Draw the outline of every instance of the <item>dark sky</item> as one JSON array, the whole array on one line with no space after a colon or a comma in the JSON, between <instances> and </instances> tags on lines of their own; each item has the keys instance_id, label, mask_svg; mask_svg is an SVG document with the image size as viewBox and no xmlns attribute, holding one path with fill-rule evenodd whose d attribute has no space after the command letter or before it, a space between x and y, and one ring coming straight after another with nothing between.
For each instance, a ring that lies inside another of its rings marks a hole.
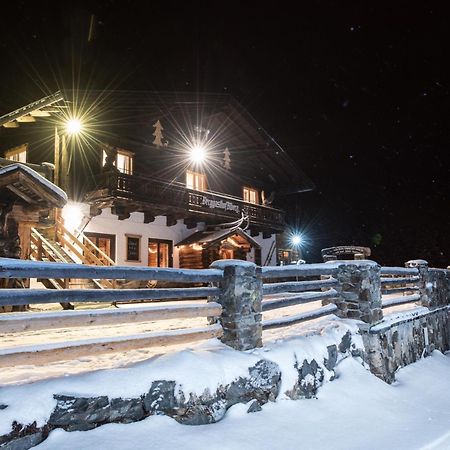
<instances>
[{"instance_id":1,"label":"dark sky","mask_svg":"<svg viewBox=\"0 0 450 450\"><path fill-rule=\"evenodd\" d=\"M201 90L230 93L243 103L268 132L286 149L318 187L315 192L301 195L296 209L296 221L309 240L305 250L305 260L318 261L320 248L341 244L367 245L373 249L372 259L384 264L401 265L408 259L420 257L439 267L450 265L450 232L449 171L450 125L449 104L450 12L443 2L322 1L298 2L295 9L290 2L156 2L115 1L79 2L71 6L61 2L16 2L8 9L3 4L0 21L1 81L0 109L2 113L57 89L60 85L82 87L165 90ZM95 27L89 43L89 21L92 16Z\"/></svg>"}]
</instances>

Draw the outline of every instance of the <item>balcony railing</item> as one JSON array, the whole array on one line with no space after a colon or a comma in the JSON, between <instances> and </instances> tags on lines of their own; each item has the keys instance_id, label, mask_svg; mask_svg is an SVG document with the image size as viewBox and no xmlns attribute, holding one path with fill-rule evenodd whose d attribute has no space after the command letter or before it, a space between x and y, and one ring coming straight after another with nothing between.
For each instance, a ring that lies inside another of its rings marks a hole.
<instances>
[{"instance_id":1,"label":"balcony railing","mask_svg":"<svg viewBox=\"0 0 450 450\"><path fill-rule=\"evenodd\" d=\"M240 218L243 214L248 216L252 225L263 230L269 230L280 231L284 229L284 211L261 205L252 204L235 197L210 191L201 192L189 189L183 184L178 182L169 182L149 177L119 173L105 173L102 188L87 195L88 201L99 204L107 199L114 204L122 203L134 207L136 211L150 211L157 215L163 215L172 214L184 217L194 217L200 220L202 216L214 217L219 220L228 220L232 221Z\"/></svg>"}]
</instances>

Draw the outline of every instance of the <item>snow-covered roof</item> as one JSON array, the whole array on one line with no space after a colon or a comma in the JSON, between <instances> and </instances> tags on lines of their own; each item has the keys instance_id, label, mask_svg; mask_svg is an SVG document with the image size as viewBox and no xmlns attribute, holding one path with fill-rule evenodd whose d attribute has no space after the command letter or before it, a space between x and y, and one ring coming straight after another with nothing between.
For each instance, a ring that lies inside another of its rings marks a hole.
<instances>
[{"instance_id":1,"label":"snow-covered roof","mask_svg":"<svg viewBox=\"0 0 450 450\"><path fill-rule=\"evenodd\" d=\"M253 247L260 248L260 244L244 231L240 228L232 228L228 229L225 229L213 231L200 231L195 233L176 244L176 246L195 244L200 244L205 246L205 248L217 242L227 238L231 236L237 235L241 237L249 243Z\"/></svg>"},{"instance_id":2,"label":"snow-covered roof","mask_svg":"<svg viewBox=\"0 0 450 450\"><path fill-rule=\"evenodd\" d=\"M64 191L47 179L26 165L18 163L16 163L0 168L0 188L4 187L8 188L9 182L2 182L2 178L15 172L23 175L22 177L18 176L18 180L26 190L28 194L31 192L33 195L32 199L29 195L21 196L22 201L27 198L31 200L36 200L37 203L43 202L47 204L46 206L55 207L63 207L68 201L67 195ZM41 192L34 186L37 185L45 190L50 195L43 199ZM13 192L17 192L18 187L13 190Z\"/></svg>"}]
</instances>

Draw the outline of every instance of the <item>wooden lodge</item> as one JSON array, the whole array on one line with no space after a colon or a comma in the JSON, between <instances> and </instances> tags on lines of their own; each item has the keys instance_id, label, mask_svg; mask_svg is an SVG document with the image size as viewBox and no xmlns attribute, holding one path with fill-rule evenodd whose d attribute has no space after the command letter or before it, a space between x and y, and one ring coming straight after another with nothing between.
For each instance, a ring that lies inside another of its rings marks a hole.
<instances>
[{"instance_id":1,"label":"wooden lodge","mask_svg":"<svg viewBox=\"0 0 450 450\"><path fill-rule=\"evenodd\" d=\"M51 217L57 218L53 228L36 226L34 240L46 238L47 260L62 260L56 253L62 255L66 261L102 265L120 264L165 267L208 267L213 260L226 258L245 259L261 264L276 264L276 235L286 229L285 214L279 205L290 196L312 189L312 184L288 155L239 103L228 95L126 91L65 91L55 93L5 114L0 119L0 168L16 162L38 170L68 194L68 204ZM31 258L38 258L36 252L30 251Z\"/></svg>"}]
</instances>

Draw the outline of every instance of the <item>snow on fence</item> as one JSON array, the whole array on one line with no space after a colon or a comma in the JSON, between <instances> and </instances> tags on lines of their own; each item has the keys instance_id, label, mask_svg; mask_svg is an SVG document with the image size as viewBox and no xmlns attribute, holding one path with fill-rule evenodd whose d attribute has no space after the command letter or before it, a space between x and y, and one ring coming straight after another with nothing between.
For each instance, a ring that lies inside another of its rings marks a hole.
<instances>
[{"instance_id":1,"label":"snow on fence","mask_svg":"<svg viewBox=\"0 0 450 450\"><path fill-rule=\"evenodd\" d=\"M419 302L421 299L420 288L418 285L421 281L418 267L382 267L380 271L381 278L380 279L383 297L382 300L382 307L386 308Z\"/></svg>"},{"instance_id":2,"label":"snow on fence","mask_svg":"<svg viewBox=\"0 0 450 450\"><path fill-rule=\"evenodd\" d=\"M6 333L98 325L115 325L132 322L201 317L217 317L221 315L222 308L220 304L213 302L201 304L185 304L184 300L204 298L220 293L219 287L186 287L180 288L100 290L94 289L0 289L0 306L11 306L48 303L81 302L103 302L155 300L168 299L183 301L178 305L162 305L133 308L106 310L97 309L48 313L34 313L30 312L0 315L0 332ZM30 347L22 346L0 350L0 367L22 364L41 364L99 353L117 352L146 347L171 345L221 336L222 330L219 323L201 328L191 328L126 336L90 339L54 344L41 344ZM28 261L0 258L0 278L36 278L45 279L54 278L100 279L157 280L176 283L208 283L220 281L223 273L214 269L196 270L109 266L108 267Z\"/></svg>"},{"instance_id":3,"label":"snow on fence","mask_svg":"<svg viewBox=\"0 0 450 450\"><path fill-rule=\"evenodd\" d=\"M342 318L360 320L367 329L383 321L383 308L417 302L431 310L448 305L450 294L450 270L430 269L425 261L417 260L406 263L406 267L381 267L373 261L362 260L278 267L259 267L249 262L233 260L215 261L209 269L198 270L161 268L107 266L95 266L27 261L0 258L0 279L31 278L156 280L180 284L185 287L126 289L68 289L52 290L30 289L0 289L0 306L59 302L103 302L155 300L176 300L174 305L162 304L107 310L84 310L44 313L26 312L0 315L0 333L17 333L47 329L144 322L154 320L208 317L211 325L201 328L184 329L117 337L107 337L55 344L42 344L31 347L19 347L0 350L0 367L28 363L39 364L78 357L87 354L124 351L138 348L176 344L219 336L223 342L239 350L248 350L262 345L262 330L285 327L332 314ZM189 304L185 300L206 298L208 302ZM280 316L274 318L271 312L279 310ZM192 286L193 282L204 286Z\"/></svg>"},{"instance_id":4,"label":"snow on fence","mask_svg":"<svg viewBox=\"0 0 450 450\"><path fill-rule=\"evenodd\" d=\"M265 312L297 305L304 305L309 303L322 302L320 307L294 314L262 321L262 330L284 327L318 318L335 313L338 308L332 302L339 295L335 289L340 283L331 276L336 273L338 265L334 264L303 264L298 266L262 267L262 277L265 282L262 287L263 297L262 305L263 319ZM295 278L295 281L278 281L281 279L285 280L288 278Z\"/></svg>"}]
</instances>

